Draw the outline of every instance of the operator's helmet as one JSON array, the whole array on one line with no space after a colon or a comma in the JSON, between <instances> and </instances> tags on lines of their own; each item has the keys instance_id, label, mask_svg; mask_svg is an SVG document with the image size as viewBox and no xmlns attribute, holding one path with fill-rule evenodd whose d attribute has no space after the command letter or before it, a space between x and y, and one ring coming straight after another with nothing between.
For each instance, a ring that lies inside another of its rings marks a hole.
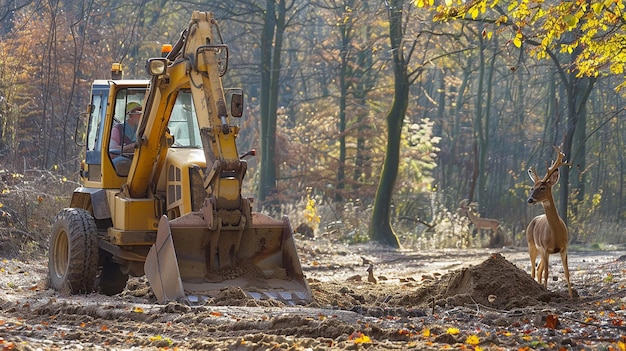
<instances>
[{"instance_id":1,"label":"operator's helmet","mask_svg":"<svg viewBox=\"0 0 626 351\"><path fill-rule=\"evenodd\" d=\"M136 102L129 102L126 106L126 112L127 114L139 111L143 110L140 104Z\"/></svg>"}]
</instances>

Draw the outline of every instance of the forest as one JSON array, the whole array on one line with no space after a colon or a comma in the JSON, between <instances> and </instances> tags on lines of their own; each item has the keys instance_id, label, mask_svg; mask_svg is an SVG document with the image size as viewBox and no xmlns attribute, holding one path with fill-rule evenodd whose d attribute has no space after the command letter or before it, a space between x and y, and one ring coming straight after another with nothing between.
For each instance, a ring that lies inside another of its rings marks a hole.
<instances>
[{"instance_id":1,"label":"forest","mask_svg":"<svg viewBox=\"0 0 626 351\"><path fill-rule=\"evenodd\" d=\"M621 52L606 46L604 55L612 57L590 68L585 42L571 39L591 28L591 15L621 10L617 8L580 7L580 11L558 7L565 32L557 35L513 12L517 2L479 2L445 9L422 1L322 0L230 1L134 0L76 1L0 0L0 172L3 190L0 194L1 216L22 233L44 231L58 209L66 207L73 188L79 184L78 162L84 157L81 143L92 80L111 78L111 63L121 63L126 79L146 79L145 60L161 55L161 45L174 43L194 10L214 12L229 50L229 72L223 77L224 85L245 89L245 111L238 140L242 151L257 149L257 157L250 159L245 194L256 198L254 204L265 211L289 215L293 225L306 224L318 235L339 232L342 242L367 242L388 221L401 246L420 249L483 246L494 240L471 234L473 229L460 204L471 205L477 216L500 221L498 245L525 245L525 227L542 209L527 204L531 183L526 171L535 165L540 175L557 155L552 146L559 146L572 166L564 168L554 195L559 211L568 224L571 245L601 245L622 242L626 220L625 173L626 125ZM592 33L596 42L623 41L624 18L613 27Z\"/></svg>"}]
</instances>

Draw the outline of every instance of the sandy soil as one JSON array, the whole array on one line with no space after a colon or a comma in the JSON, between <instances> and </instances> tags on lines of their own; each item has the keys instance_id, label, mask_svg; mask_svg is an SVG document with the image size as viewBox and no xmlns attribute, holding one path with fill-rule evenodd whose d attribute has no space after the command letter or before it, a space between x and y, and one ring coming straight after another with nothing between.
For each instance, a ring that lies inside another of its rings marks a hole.
<instances>
[{"instance_id":1,"label":"sandy soil","mask_svg":"<svg viewBox=\"0 0 626 351\"><path fill-rule=\"evenodd\" d=\"M158 350L403 350L407 349L436 350L447 348L471 350L524 350L561 349L565 350L624 349L626 327L623 323L626 313L625 264L622 250L594 252L571 251L569 263L575 298L570 300L559 256L551 256L550 279L547 290L533 281L528 273L530 266L526 248L483 249L477 250L396 251L372 245L345 246L325 239L309 240L298 238L298 248L302 264L316 301L304 306L287 306L277 301L252 300L237 288L225 289L221 295L200 306L189 306L181 303L157 304L144 278L132 278L122 294L110 297L99 295L62 296L47 287L46 258L29 261L6 259L0 261L0 347L4 350ZM367 270L371 263L376 283L369 282Z\"/></svg>"}]
</instances>

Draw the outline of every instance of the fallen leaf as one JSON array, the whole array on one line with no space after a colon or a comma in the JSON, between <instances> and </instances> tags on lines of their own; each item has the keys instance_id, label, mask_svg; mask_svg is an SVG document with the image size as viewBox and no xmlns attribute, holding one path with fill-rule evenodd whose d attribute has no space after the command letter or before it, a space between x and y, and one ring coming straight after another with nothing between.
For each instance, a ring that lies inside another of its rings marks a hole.
<instances>
[{"instance_id":1,"label":"fallen leaf","mask_svg":"<svg viewBox=\"0 0 626 351\"><path fill-rule=\"evenodd\" d=\"M404 335L409 336L411 335L410 331L409 331L405 329L399 329L398 332L399 335Z\"/></svg>"},{"instance_id":2,"label":"fallen leaf","mask_svg":"<svg viewBox=\"0 0 626 351\"><path fill-rule=\"evenodd\" d=\"M451 327L447 329L447 334L454 335L456 335L460 333L460 330L457 328Z\"/></svg>"},{"instance_id":3,"label":"fallen leaf","mask_svg":"<svg viewBox=\"0 0 626 351\"><path fill-rule=\"evenodd\" d=\"M349 338L351 340L356 344L371 343L371 338L364 334L360 332L356 332L352 334L351 334Z\"/></svg>"},{"instance_id":4,"label":"fallen leaf","mask_svg":"<svg viewBox=\"0 0 626 351\"><path fill-rule=\"evenodd\" d=\"M471 345L475 346L479 344L480 342L480 340L478 336L476 335L469 335L465 341L465 343Z\"/></svg>"},{"instance_id":5,"label":"fallen leaf","mask_svg":"<svg viewBox=\"0 0 626 351\"><path fill-rule=\"evenodd\" d=\"M549 328L550 329L556 329L559 322L557 316L552 314L550 314L546 316L546 320L545 327Z\"/></svg>"}]
</instances>

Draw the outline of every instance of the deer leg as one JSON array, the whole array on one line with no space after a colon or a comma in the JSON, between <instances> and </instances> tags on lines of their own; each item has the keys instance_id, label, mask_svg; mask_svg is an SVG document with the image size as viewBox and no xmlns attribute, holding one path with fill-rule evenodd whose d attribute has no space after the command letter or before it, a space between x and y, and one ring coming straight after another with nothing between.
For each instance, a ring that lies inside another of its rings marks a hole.
<instances>
[{"instance_id":1,"label":"deer leg","mask_svg":"<svg viewBox=\"0 0 626 351\"><path fill-rule=\"evenodd\" d=\"M537 247L535 244L534 234L535 220L533 219L529 224L526 230L526 234L528 247L531 263L531 278L535 279L536 268L535 264L538 251Z\"/></svg>"},{"instance_id":2,"label":"deer leg","mask_svg":"<svg viewBox=\"0 0 626 351\"><path fill-rule=\"evenodd\" d=\"M539 262L537 266L537 279L536 279L539 284L542 284L543 265L543 261L541 256L539 259Z\"/></svg>"},{"instance_id":3,"label":"deer leg","mask_svg":"<svg viewBox=\"0 0 626 351\"><path fill-rule=\"evenodd\" d=\"M541 284L541 279L543 276L543 287L547 289L548 289L548 267L550 266L548 263L548 259L550 258L550 254L544 250L541 254L541 262L539 262L539 284Z\"/></svg>"},{"instance_id":4,"label":"deer leg","mask_svg":"<svg viewBox=\"0 0 626 351\"><path fill-rule=\"evenodd\" d=\"M529 253L531 264L531 276L534 280L535 279L536 267L535 268L537 253L537 249L534 244L535 243L529 243Z\"/></svg>"},{"instance_id":5,"label":"deer leg","mask_svg":"<svg viewBox=\"0 0 626 351\"><path fill-rule=\"evenodd\" d=\"M542 285L543 283L542 279L543 273L544 268L543 267L544 260L543 259L543 253L538 253L539 259L536 270L537 270L537 275L536 279L539 284Z\"/></svg>"},{"instance_id":6,"label":"deer leg","mask_svg":"<svg viewBox=\"0 0 626 351\"><path fill-rule=\"evenodd\" d=\"M569 270L568 266L568 262L567 251L563 250L560 254L565 276L568 286L569 294L570 298L573 298L572 288L571 287Z\"/></svg>"}]
</instances>

